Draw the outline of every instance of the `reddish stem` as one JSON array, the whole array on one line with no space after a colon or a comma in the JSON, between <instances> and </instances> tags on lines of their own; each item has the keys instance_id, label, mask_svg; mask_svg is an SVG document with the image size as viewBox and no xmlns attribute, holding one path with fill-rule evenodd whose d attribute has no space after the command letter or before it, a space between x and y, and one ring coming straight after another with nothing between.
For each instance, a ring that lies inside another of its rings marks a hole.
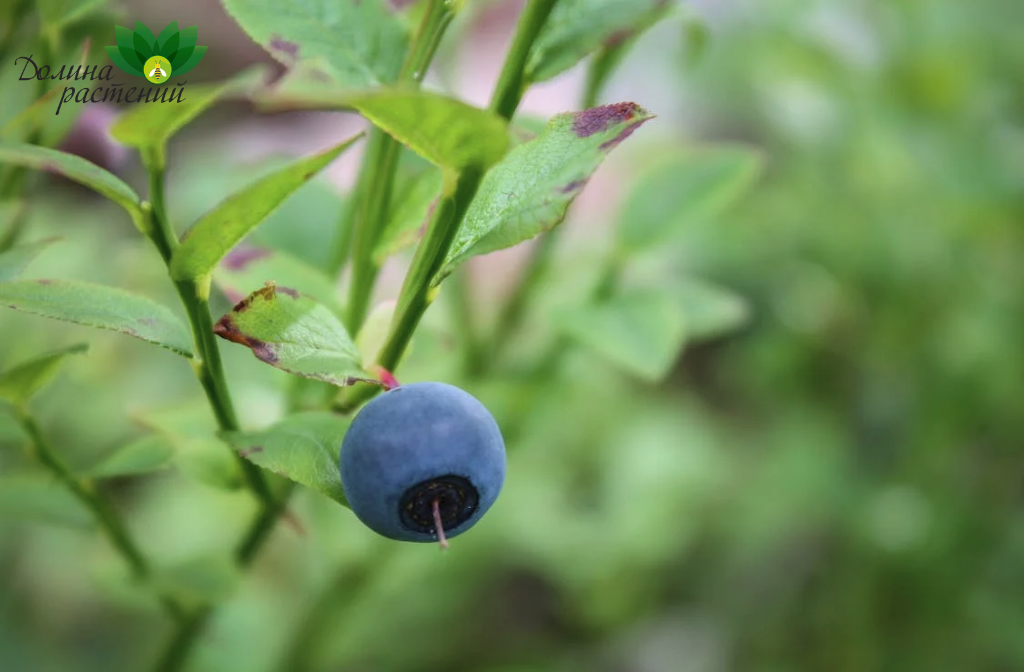
<instances>
[{"instance_id":1,"label":"reddish stem","mask_svg":"<svg viewBox=\"0 0 1024 672\"><path fill-rule=\"evenodd\" d=\"M445 535L439 509L439 500L435 498L432 503L432 507L434 520L440 547L444 549L448 548L448 542Z\"/></svg>"},{"instance_id":2,"label":"reddish stem","mask_svg":"<svg viewBox=\"0 0 1024 672\"><path fill-rule=\"evenodd\" d=\"M382 367L377 367L379 380L384 383L386 390L390 390L399 387L401 384L390 371Z\"/></svg>"}]
</instances>

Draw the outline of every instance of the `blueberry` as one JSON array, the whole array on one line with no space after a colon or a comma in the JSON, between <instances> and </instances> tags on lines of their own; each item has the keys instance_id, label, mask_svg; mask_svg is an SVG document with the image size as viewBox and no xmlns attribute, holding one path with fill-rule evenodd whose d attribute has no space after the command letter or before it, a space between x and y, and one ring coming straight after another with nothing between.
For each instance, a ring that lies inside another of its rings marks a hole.
<instances>
[{"instance_id":1,"label":"blueberry","mask_svg":"<svg viewBox=\"0 0 1024 672\"><path fill-rule=\"evenodd\" d=\"M472 395L456 387L435 381L399 386L371 400L358 412L343 440L340 463L342 485L352 511L364 524L383 536L397 540L429 542L456 536L473 526L493 504L503 484L506 465L504 444L499 428L488 410Z\"/></svg>"}]
</instances>

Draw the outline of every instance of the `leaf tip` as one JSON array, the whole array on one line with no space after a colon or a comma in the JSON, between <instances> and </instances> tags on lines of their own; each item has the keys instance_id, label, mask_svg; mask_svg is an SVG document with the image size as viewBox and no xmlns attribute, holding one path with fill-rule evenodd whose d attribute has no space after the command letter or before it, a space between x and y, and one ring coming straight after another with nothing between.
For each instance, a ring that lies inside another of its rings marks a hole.
<instances>
[{"instance_id":1,"label":"leaf tip","mask_svg":"<svg viewBox=\"0 0 1024 672\"><path fill-rule=\"evenodd\" d=\"M640 123L651 117L648 112L634 102L622 102L587 109L574 113L573 130L577 137L584 138L606 130L611 126L632 121L641 118Z\"/></svg>"},{"instance_id":2,"label":"leaf tip","mask_svg":"<svg viewBox=\"0 0 1024 672\"><path fill-rule=\"evenodd\" d=\"M222 262L223 267L231 271L242 271L252 263L258 260L268 257L273 256L273 252L269 249L243 245L239 245L230 251Z\"/></svg>"},{"instance_id":3,"label":"leaf tip","mask_svg":"<svg viewBox=\"0 0 1024 672\"><path fill-rule=\"evenodd\" d=\"M299 45L293 42L287 40L276 34L272 34L268 43L268 49L271 55L285 63L292 64L297 63L299 56Z\"/></svg>"}]
</instances>

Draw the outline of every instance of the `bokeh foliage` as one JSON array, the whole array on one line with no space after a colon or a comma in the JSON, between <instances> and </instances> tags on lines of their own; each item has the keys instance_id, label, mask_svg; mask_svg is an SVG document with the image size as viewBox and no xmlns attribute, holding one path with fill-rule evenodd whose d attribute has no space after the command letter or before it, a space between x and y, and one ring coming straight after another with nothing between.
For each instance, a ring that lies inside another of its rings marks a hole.
<instances>
[{"instance_id":1,"label":"bokeh foliage","mask_svg":"<svg viewBox=\"0 0 1024 672\"><path fill-rule=\"evenodd\" d=\"M694 61L679 46L680 23L665 22L625 60L613 88L638 75L688 113L648 127L617 167L629 175L622 207L598 224L570 214L570 230L593 226L599 253L562 244L505 364L482 379L464 378L450 316L441 303L429 312L402 371L402 380L441 379L464 386L490 406L507 436L510 458L507 488L485 520L446 552L378 540L346 510L319 493L303 490L254 571L243 579L219 561L254 508L229 457L208 445L213 429L198 386L175 354L129 339L7 311L0 315L0 361L4 368L91 337L88 355L71 357L33 406L62 457L81 474L98 473L124 445L158 467L173 450L177 467L113 482L111 491L169 583L224 602L192 670L340 670L719 670L1010 670L1024 667L1024 540L1020 496L1024 339L1024 100L1019 83L1024 55L1024 12L1015 2L773 0L731 4L709 17L709 43ZM0 413L0 578L0 669L132 670L144 665L166 628L155 605L127 582L119 561L98 536L80 531L90 520L23 456L24 439L12 419ZM636 257L623 274L632 291L675 297L685 309L677 338L691 341L666 382L647 384L590 342L538 372L536 364L585 300L616 235L642 249L645 222L672 221L674 234ZM29 268L28 276L69 278L126 287L176 305L158 258L119 209L52 180L37 184L28 227L34 241L61 235ZM175 222L194 221L230 192L274 167L247 165L208 146L230 120L219 119L178 145L168 200ZM684 194L690 158L718 140L757 148L765 167L749 193L726 207L657 196ZM316 232L333 227L342 198L317 181L302 187L249 241L309 259L323 258ZM225 357L240 414L265 426L281 416L286 374L262 365L243 349L227 347ZM51 525L27 524L26 511Z\"/></svg>"}]
</instances>

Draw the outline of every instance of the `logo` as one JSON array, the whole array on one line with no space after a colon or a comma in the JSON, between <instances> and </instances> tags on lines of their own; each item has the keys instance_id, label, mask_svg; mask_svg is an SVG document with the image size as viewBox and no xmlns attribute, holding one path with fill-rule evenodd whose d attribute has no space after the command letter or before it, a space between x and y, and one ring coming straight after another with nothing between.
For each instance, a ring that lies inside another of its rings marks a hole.
<instances>
[{"instance_id":1,"label":"logo","mask_svg":"<svg viewBox=\"0 0 1024 672\"><path fill-rule=\"evenodd\" d=\"M116 46L106 46L106 51L116 66L128 74L144 78L155 84L164 84L173 74L177 76L184 75L201 61L207 50L207 46L197 46L198 28L194 26L179 31L176 21L171 22L157 36L140 21L136 21L134 30L115 25Z\"/></svg>"}]
</instances>

